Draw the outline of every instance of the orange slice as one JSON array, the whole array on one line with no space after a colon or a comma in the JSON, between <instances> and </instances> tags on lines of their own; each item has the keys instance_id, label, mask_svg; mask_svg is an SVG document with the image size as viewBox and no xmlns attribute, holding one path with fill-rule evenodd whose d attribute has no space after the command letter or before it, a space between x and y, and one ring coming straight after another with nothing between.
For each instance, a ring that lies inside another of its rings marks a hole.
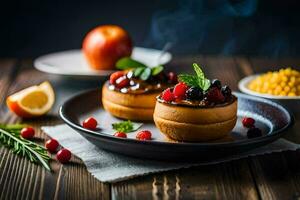
<instances>
[{"instance_id":1,"label":"orange slice","mask_svg":"<svg viewBox=\"0 0 300 200\"><path fill-rule=\"evenodd\" d=\"M46 114L52 107L54 103L55 99L55 95L52 87L50 83L46 81L47 82L44 82L39 85L32 86L28 88L22 90L8 97L6 101L8 108L13 112L19 116L24 118L28 118L37 117Z\"/></svg>"}]
</instances>

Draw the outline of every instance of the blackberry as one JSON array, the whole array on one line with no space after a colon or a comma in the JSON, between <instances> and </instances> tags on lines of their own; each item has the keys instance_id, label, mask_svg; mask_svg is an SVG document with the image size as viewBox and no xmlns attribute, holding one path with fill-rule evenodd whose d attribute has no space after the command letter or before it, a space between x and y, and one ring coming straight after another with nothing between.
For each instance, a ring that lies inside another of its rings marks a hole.
<instances>
[{"instance_id":1,"label":"blackberry","mask_svg":"<svg viewBox=\"0 0 300 200\"><path fill-rule=\"evenodd\" d=\"M206 97L209 102L217 103L221 103L224 102L225 99L223 94L221 93L220 89L219 89L215 87L214 87L210 89L206 92Z\"/></svg>"},{"instance_id":2,"label":"blackberry","mask_svg":"<svg viewBox=\"0 0 300 200\"><path fill-rule=\"evenodd\" d=\"M197 87L190 87L186 92L186 96L188 100L202 100L203 98L203 93L201 89Z\"/></svg>"},{"instance_id":3,"label":"blackberry","mask_svg":"<svg viewBox=\"0 0 300 200\"><path fill-rule=\"evenodd\" d=\"M212 88L213 87L218 87L216 88L221 89L222 86L220 81L217 79L213 79L211 83Z\"/></svg>"},{"instance_id":4,"label":"blackberry","mask_svg":"<svg viewBox=\"0 0 300 200\"><path fill-rule=\"evenodd\" d=\"M247 136L250 140L250 138L254 138L262 136L262 132L259 128L253 127L254 128L250 128L247 132Z\"/></svg>"},{"instance_id":5,"label":"blackberry","mask_svg":"<svg viewBox=\"0 0 300 200\"><path fill-rule=\"evenodd\" d=\"M226 97L227 97L231 96L231 92L232 92L229 86L225 85L226 86L223 86L221 90L223 95Z\"/></svg>"}]
</instances>

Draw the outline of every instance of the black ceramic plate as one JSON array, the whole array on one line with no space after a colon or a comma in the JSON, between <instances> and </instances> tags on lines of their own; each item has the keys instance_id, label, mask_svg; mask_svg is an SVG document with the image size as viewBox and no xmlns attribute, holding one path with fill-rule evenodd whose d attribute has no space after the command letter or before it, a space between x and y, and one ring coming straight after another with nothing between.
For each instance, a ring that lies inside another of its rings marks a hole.
<instances>
[{"instance_id":1,"label":"black ceramic plate","mask_svg":"<svg viewBox=\"0 0 300 200\"><path fill-rule=\"evenodd\" d=\"M239 93L234 93L238 98L238 121L235 127L229 136L221 140L208 143L189 143L181 142L177 143L166 140L153 123L144 123L139 130L150 130L154 139L150 141L140 141L135 139L136 132L129 133L127 139L114 137L111 128L111 123L121 121L103 110L101 103L101 90L91 90L74 96L63 104L60 110L60 116L69 126L79 132L80 134L100 148L125 155L150 159L177 161L198 160L205 161L243 152L250 150L269 143L281 137L285 130L292 125L293 119L287 110L281 106L271 101L264 99ZM242 126L241 119L246 116L256 119L256 126L262 130L263 136L252 139L247 139L246 133L247 129ZM101 130L95 131L84 129L81 125L82 121L91 116L95 117L100 124Z\"/></svg>"}]
</instances>

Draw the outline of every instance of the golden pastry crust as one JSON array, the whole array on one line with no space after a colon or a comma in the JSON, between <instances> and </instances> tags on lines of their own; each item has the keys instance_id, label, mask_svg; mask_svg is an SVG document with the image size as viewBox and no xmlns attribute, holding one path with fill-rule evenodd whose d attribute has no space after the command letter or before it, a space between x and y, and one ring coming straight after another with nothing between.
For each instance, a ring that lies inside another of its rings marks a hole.
<instances>
[{"instance_id":1,"label":"golden pastry crust","mask_svg":"<svg viewBox=\"0 0 300 200\"><path fill-rule=\"evenodd\" d=\"M222 122L233 118L236 117L237 107L237 100L235 99L231 104L223 106L220 106L208 108L196 108L184 106L180 106L172 105L164 103L157 102L155 108L155 112L156 116L160 118L178 122L181 122L197 124L207 124L211 123Z\"/></svg>"},{"instance_id":2,"label":"golden pastry crust","mask_svg":"<svg viewBox=\"0 0 300 200\"><path fill-rule=\"evenodd\" d=\"M152 121L153 119L153 114L154 108L142 108L134 107L136 108L121 105L117 104L111 102L106 100L107 99L102 99L102 101L104 109L114 116L117 117L124 119L126 119L136 121Z\"/></svg>"},{"instance_id":3,"label":"golden pastry crust","mask_svg":"<svg viewBox=\"0 0 300 200\"><path fill-rule=\"evenodd\" d=\"M168 137L178 141L199 142L214 140L224 137L233 129L236 123L237 117L237 98L235 101L230 104L219 107L207 108L198 108L178 106L171 105L163 103L157 101L154 113L154 121L156 125L160 130L164 134Z\"/></svg>"},{"instance_id":4,"label":"golden pastry crust","mask_svg":"<svg viewBox=\"0 0 300 200\"><path fill-rule=\"evenodd\" d=\"M161 92L138 94L133 94L123 93L116 91L108 89L108 85L104 84L102 91L102 102L104 109L111 113L113 116L125 119L137 121L153 121L153 114L156 100L156 96L160 94Z\"/></svg>"},{"instance_id":5,"label":"golden pastry crust","mask_svg":"<svg viewBox=\"0 0 300 200\"><path fill-rule=\"evenodd\" d=\"M122 93L117 91L111 90L109 90L108 85L107 83L103 85L102 92L102 98L107 100L115 104L121 105L134 108L150 108L154 109L156 102L156 97L162 92L160 91L159 91L151 93L138 94Z\"/></svg>"}]
</instances>

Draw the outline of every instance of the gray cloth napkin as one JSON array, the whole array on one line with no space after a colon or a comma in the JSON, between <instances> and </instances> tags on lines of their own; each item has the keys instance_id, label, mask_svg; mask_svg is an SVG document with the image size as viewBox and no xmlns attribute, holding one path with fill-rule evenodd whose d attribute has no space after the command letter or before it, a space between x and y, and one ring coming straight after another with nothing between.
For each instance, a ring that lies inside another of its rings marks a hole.
<instances>
[{"instance_id":1,"label":"gray cloth napkin","mask_svg":"<svg viewBox=\"0 0 300 200\"><path fill-rule=\"evenodd\" d=\"M75 155L82 159L88 170L95 178L103 182L116 182L129 179L135 177L152 173L165 171L182 168L186 168L194 166L213 164L229 161L256 155L260 155L274 152L278 152L290 150L295 150L300 148L300 145L288 141L284 139L280 139L270 144L245 153L205 163L177 163L145 160L129 157L109 152L98 148L89 142L78 133L66 125L59 125L55 126L45 126L41 128L46 134L55 139L64 147L70 150Z\"/></svg>"}]
</instances>

